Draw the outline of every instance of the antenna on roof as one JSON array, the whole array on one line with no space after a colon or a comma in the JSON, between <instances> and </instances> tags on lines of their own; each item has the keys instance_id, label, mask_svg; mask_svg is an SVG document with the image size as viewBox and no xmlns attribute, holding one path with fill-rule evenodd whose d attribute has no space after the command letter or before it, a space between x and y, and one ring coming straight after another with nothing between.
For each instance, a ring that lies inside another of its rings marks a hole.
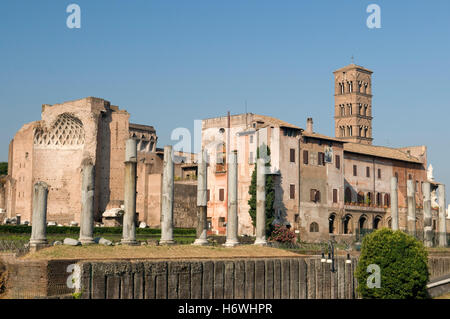
<instances>
[{"instance_id":1,"label":"antenna on roof","mask_svg":"<svg viewBox=\"0 0 450 319\"><path fill-rule=\"evenodd\" d=\"M352 64L354 64L354 56L352 54L351 59Z\"/></svg>"}]
</instances>

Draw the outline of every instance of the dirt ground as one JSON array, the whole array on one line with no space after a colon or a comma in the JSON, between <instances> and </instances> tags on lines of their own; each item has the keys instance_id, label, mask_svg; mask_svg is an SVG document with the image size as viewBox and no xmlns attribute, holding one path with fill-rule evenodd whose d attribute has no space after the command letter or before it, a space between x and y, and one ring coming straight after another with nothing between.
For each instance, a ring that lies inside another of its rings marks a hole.
<instances>
[{"instance_id":1,"label":"dirt ground","mask_svg":"<svg viewBox=\"0 0 450 319\"><path fill-rule=\"evenodd\" d=\"M46 248L26 255L20 258L28 260L45 259L45 260L52 259L88 259L92 260L113 259L183 259L208 258L263 257L288 257L299 256L299 254L281 249L249 245L227 248L219 246L211 247L206 247L186 245L160 246L102 246L98 245L86 246L66 246L63 245Z\"/></svg>"}]
</instances>

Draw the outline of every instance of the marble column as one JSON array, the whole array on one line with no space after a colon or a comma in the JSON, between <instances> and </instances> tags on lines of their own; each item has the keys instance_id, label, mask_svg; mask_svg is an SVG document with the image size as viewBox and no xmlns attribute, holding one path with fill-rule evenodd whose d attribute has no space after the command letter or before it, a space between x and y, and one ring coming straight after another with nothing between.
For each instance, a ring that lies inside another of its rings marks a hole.
<instances>
[{"instance_id":1,"label":"marble column","mask_svg":"<svg viewBox=\"0 0 450 319\"><path fill-rule=\"evenodd\" d=\"M439 246L442 247L447 247L447 239L446 218L446 202L445 185L441 184L438 186L438 190L439 212Z\"/></svg>"},{"instance_id":2,"label":"marble column","mask_svg":"<svg viewBox=\"0 0 450 319\"><path fill-rule=\"evenodd\" d=\"M47 209L48 187L46 183L42 182L38 182L34 185L33 192L32 231L30 242L30 246L34 248L37 247L42 246L47 244L46 231L46 219Z\"/></svg>"},{"instance_id":3,"label":"marble column","mask_svg":"<svg viewBox=\"0 0 450 319\"><path fill-rule=\"evenodd\" d=\"M255 245L267 245L266 236L266 201L265 183L266 179L266 174L265 160L260 158L261 159L257 159L257 164L256 197L256 236Z\"/></svg>"},{"instance_id":4,"label":"marble column","mask_svg":"<svg viewBox=\"0 0 450 319\"><path fill-rule=\"evenodd\" d=\"M415 188L415 184L413 180L408 180L407 183L407 201L408 209L407 224L407 228L410 235L415 236L416 234L416 207L415 192L416 192Z\"/></svg>"},{"instance_id":5,"label":"marble column","mask_svg":"<svg viewBox=\"0 0 450 319\"><path fill-rule=\"evenodd\" d=\"M431 201L431 186L429 182L424 182L423 185L423 195L424 199L423 201L424 233L424 243L425 247L432 247L432 235L433 237L432 230L432 224Z\"/></svg>"},{"instance_id":6,"label":"marble column","mask_svg":"<svg viewBox=\"0 0 450 319\"><path fill-rule=\"evenodd\" d=\"M95 168L91 160L84 160L82 164L82 169L81 173L82 177L81 204L81 212L80 231L80 235L79 240L83 245L95 243L93 238L94 226L94 201L95 179Z\"/></svg>"},{"instance_id":7,"label":"marble column","mask_svg":"<svg viewBox=\"0 0 450 319\"><path fill-rule=\"evenodd\" d=\"M237 152L233 152L229 155L228 174L228 212L226 230L226 241L224 246L229 247L235 246L239 244L238 237L238 173Z\"/></svg>"},{"instance_id":8,"label":"marble column","mask_svg":"<svg viewBox=\"0 0 450 319\"><path fill-rule=\"evenodd\" d=\"M174 169L173 154L173 150L172 146L164 146L164 161L163 174L162 197L161 227L161 235L160 244L174 244L173 235L173 213L174 191Z\"/></svg>"},{"instance_id":9,"label":"marble column","mask_svg":"<svg viewBox=\"0 0 450 319\"><path fill-rule=\"evenodd\" d=\"M398 205L398 182L397 177L393 176L395 177L391 177L391 220L392 230L399 230L399 226Z\"/></svg>"},{"instance_id":10,"label":"marble column","mask_svg":"<svg viewBox=\"0 0 450 319\"><path fill-rule=\"evenodd\" d=\"M125 171L124 182L125 186L124 193L124 205L123 228L123 235L121 243L127 245L137 245L136 236L136 193L137 171L137 141L134 139L129 139L126 141L125 162Z\"/></svg>"},{"instance_id":11,"label":"marble column","mask_svg":"<svg viewBox=\"0 0 450 319\"><path fill-rule=\"evenodd\" d=\"M194 245L208 245L207 236L207 186L207 161L206 163L207 155L207 151L205 150L197 154L199 155L198 168L197 191L198 220L197 227L197 238L194 243Z\"/></svg>"}]
</instances>

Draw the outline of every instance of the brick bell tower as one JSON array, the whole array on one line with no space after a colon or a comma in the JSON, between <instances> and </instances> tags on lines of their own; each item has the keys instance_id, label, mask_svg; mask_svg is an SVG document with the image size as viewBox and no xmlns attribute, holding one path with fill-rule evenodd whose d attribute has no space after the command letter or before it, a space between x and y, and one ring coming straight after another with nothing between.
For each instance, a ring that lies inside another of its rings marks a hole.
<instances>
[{"instance_id":1,"label":"brick bell tower","mask_svg":"<svg viewBox=\"0 0 450 319\"><path fill-rule=\"evenodd\" d=\"M350 142L366 144L372 145L372 97L371 76L373 72L363 67L353 64L351 64L333 72L335 80L335 136L343 140Z\"/></svg>"}]
</instances>

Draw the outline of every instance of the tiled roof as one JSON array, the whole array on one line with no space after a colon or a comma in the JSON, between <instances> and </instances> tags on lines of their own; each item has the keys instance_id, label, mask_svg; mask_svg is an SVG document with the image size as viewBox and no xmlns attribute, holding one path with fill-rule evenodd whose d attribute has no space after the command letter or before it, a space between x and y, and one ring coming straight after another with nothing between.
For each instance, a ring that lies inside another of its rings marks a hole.
<instances>
[{"instance_id":1,"label":"tiled roof","mask_svg":"<svg viewBox=\"0 0 450 319\"><path fill-rule=\"evenodd\" d=\"M340 139L335 138L320 134L313 132L314 133L309 133L305 131L302 134L303 136L310 137L327 140L334 141L342 143L346 143L346 142Z\"/></svg>"},{"instance_id":2,"label":"tiled roof","mask_svg":"<svg viewBox=\"0 0 450 319\"><path fill-rule=\"evenodd\" d=\"M419 159L404 152L394 148L385 147L381 146L377 146L355 143L349 142L344 144L344 151L349 152L379 157L409 162L416 163L423 163Z\"/></svg>"},{"instance_id":3,"label":"tiled roof","mask_svg":"<svg viewBox=\"0 0 450 319\"><path fill-rule=\"evenodd\" d=\"M303 129L297 126L284 121L270 116L261 115L257 114L253 114L253 120L257 121L261 121L265 123L270 123L270 124L282 127L284 127L296 129L303 130Z\"/></svg>"}]
</instances>

